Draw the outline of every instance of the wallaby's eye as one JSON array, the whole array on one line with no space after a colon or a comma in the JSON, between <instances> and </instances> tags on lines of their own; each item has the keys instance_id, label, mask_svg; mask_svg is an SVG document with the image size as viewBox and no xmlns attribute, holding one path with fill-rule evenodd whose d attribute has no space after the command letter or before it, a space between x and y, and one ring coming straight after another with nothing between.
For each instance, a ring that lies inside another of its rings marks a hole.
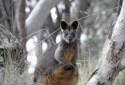
<instances>
[{"instance_id":1,"label":"wallaby's eye","mask_svg":"<svg viewBox=\"0 0 125 85\"><path fill-rule=\"evenodd\" d=\"M64 31L66 29L67 25L67 23L65 21L61 21L61 27Z\"/></svg>"},{"instance_id":2,"label":"wallaby's eye","mask_svg":"<svg viewBox=\"0 0 125 85\"><path fill-rule=\"evenodd\" d=\"M73 29L75 29L76 30L78 26L78 21L74 21L71 25L72 25Z\"/></svg>"}]
</instances>

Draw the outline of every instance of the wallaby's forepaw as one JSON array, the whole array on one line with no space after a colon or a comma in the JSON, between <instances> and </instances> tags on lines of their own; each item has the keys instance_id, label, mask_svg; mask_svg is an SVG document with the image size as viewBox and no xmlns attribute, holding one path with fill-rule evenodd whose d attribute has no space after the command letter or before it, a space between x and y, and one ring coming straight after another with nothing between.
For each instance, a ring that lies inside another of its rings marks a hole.
<instances>
[{"instance_id":1,"label":"wallaby's forepaw","mask_svg":"<svg viewBox=\"0 0 125 85\"><path fill-rule=\"evenodd\" d=\"M74 68L74 67L70 65L70 66L65 65L64 68L64 70L68 71L69 70L73 70Z\"/></svg>"}]
</instances>

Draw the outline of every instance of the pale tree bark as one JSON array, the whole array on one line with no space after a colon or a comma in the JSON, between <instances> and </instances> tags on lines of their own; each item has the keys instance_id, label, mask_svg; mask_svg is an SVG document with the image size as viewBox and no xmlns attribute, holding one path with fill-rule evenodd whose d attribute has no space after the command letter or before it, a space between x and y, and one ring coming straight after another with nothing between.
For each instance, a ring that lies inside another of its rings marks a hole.
<instances>
[{"instance_id":1,"label":"pale tree bark","mask_svg":"<svg viewBox=\"0 0 125 85\"><path fill-rule=\"evenodd\" d=\"M56 6L57 15L56 24L56 26L57 30L60 26L60 25L62 18L62 13L64 12L60 12L58 7Z\"/></svg>"},{"instance_id":2,"label":"pale tree bark","mask_svg":"<svg viewBox=\"0 0 125 85\"><path fill-rule=\"evenodd\" d=\"M59 32L60 31L55 31L58 30L60 28L60 24L62 17L62 12L59 12L59 8L56 6L57 17L56 22L53 22L51 15L51 14L50 12L44 23L42 27L41 26L41 31L37 33L38 42L37 40L36 45L37 45L36 48L36 54L38 59L42 54L43 52L42 51L42 47L41 49L42 45L41 47L43 39L48 45L48 49L53 45L57 44L56 43L56 37ZM46 39L45 38L50 35L51 33L52 35ZM45 32L47 36L44 36Z\"/></svg>"},{"instance_id":3,"label":"pale tree bark","mask_svg":"<svg viewBox=\"0 0 125 85\"><path fill-rule=\"evenodd\" d=\"M55 6L57 5L55 4L57 4L62 0L39 0L38 4L37 4L29 16L26 21L27 32L27 36L28 35L39 30L43 25L45 21L45 20L49 14L51 9Z\"/></svg>"},{"instance_id":4,"label":"pale tree bark","mask_svg":"<svg viewBox=\"0 0 125 85\"><path fill-rule=\"evenodd\" d=\"M37 33L37 42L35 42L36 46L35 48L36 50L36 54L38 61L40 57L41 57L42 53L42 42L43 36L42 35L44 31L41 31Z\"/></svg>"},{"instance_id":5,"label":"pale tree bark","mask_svg":"<svg viewBox=\"0 0 125 85\"><path fill-rule=\"evenodd\" d=\"M43 40L48 44L48 48L49 48L53 45L55 45L56 41L56 37L59 31L55 31L59 29L61 20L62 18L62 13L59 12L59 8L56 6L57 17L56 22L53 22L51 15L51 14L50 12L44 23L42 27L41 26L41 31L37 33L39 34L37 34L38 42L35 44L37 44L36 49L37 50L36 53L38 59L42 54L42 47L41 49L42 45L41 47L42 43L42 39ZM45 38L50 35L51 33L52 35L46 39ZM43 35L47 34L46 35L46 36Z\"/></svg>"},{"instance_id":6,"label":"pale tree bark","mask_svg":"<svg viewBox=\"0 0 125 85\"><path fill-rule=\"evenodd\" d=\"M53 33L57 28L54 26L54 23L51 16L51 13L48 16L45 21L43 26L42 26L42 29L45 29L45 32L46 32L47 36L46 37L49 36L51 33ZM45 40L48 43L48 47L51 47L53 45L53 41L55 42L57 33L55 33L50 37ZM52 40L54 40L52 41Z\"/></svg>"},{"instance_id":7,"label":"pale tree bark","mask_svg":"<svg viewBox=\"0 0 125 85\"><path fill-rule=\"evenodd\" d=\"M122 65L121 62L123 54L125 50L125 0L123 0L121 11L117 20L113 28L111 34L110 32L105 42L102 52L101 56L98 62L95 70L90 77L87 83L85 84L88 85L112 85L114 80L115 80L115 79L119 72L125 69L125 66Z\"/></svg>"},{"instance_id":8,"label":"pale tree bark","mask_svg":"<svg viewBox=\"0 0 125 85\"><path fill-rule=\"evenodd\" d=\"M43 41L47 42L48 46L49 49L53 44L52 40L55 40L56 36L56 33L53 33L55 34L50 37L52 38L48 37L46 40L45 38L50 35L50 34L56 30L56 29L52 20L52 18L50 12L44 23L42 27L41 26L41 31L37 33L37 37L36 48L36 54L38 59L42 54L42 45ZM46 35L46 36L45 37L45 35ZM44 41L44 39L45 39L45 40Z\"/></svg>"},{"instance_id":9,"label":"pale tree bark","mask_svg":"<svg viewBox=\"0 0 125 85\"><path fill-rule=\"evenodd\" d=\"M52 45L56 43L56 37L59 32L60 31L57 31L55 30L58 30L60 27L60 23L62 19L62 12L59 12L59 8L56 6L57 17L56 22L53 22L51 15L50 13L46 20L46 29L47 29L49 33L46 34L49 34L54 33L52 34L49 40L51 40L51 43L50 44ZM57 32L53 33L53 32L55 31ZM50 46L49 45L49 47L50 47Z\"/></svg>"}]
</instances>

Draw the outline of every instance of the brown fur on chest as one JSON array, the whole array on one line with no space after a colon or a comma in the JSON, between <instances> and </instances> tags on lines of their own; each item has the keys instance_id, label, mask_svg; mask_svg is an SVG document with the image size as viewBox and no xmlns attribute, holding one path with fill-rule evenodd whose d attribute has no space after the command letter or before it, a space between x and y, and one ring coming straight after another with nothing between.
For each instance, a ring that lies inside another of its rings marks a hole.
<instances>
[{"instance_id":1,"label":"brown fur on chest","mask_svg":"<svg viewBox=\"0 0 125 85\"><path fill-rule=\"evenodd\" d=\"M71 71L65 71L61 65L59 68L55 70L52 74L46 74L43 79L42 82L46 85L46 84L49 85L76 85L78 78L78 74L77 70Z\"/></svg>"},{"instance_id":2,"label":"brown fur on chest","mask_svg":"<svg viewBox=\"0 0 125 85\"><path fill-rule=\"evenodd\" d=\"M54 72L50 74L51 73L47 73L43 76L42 81L45 85L76 85L78 78L78 73L76 69L72 71L72 70L67 71L65 70L64 70L63 66L60 65ZM72 46L68 48L64 51L64 57L66 64L66 65L70 66L71 64L72 59L75 53L74 52L73 46Z\"/></svg>"},{"instance_id":3,"label":"brown fur on chest","mask_svg":"<svg viewBox=\"0 0 125 85\"><path fill-rule=\"evenodd\" d=\"M67 65L70 66L71 64L72 59L74 55L74 51L72 47L68 48L64 53L64 58Z\"/></svg>"}]
</instances>

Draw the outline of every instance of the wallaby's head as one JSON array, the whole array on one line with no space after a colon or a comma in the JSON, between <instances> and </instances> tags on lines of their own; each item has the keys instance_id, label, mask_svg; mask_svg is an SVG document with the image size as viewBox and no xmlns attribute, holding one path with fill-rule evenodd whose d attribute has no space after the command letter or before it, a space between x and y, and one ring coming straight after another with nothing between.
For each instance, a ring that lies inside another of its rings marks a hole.
<instances>
[{"instance_id":1,"label":"wallaby's head","mask_svg":"<svg viewBox=\"0 0 125 85\"><path fill-rule=\"evenodd\" d=\"M65 21L61 21L61 36L63 40L67 43L71 43L75 41L77 38L77 33L78 21L74 21L73 23L69 24L68 25Z\"/></svg>"}]
</instances>

